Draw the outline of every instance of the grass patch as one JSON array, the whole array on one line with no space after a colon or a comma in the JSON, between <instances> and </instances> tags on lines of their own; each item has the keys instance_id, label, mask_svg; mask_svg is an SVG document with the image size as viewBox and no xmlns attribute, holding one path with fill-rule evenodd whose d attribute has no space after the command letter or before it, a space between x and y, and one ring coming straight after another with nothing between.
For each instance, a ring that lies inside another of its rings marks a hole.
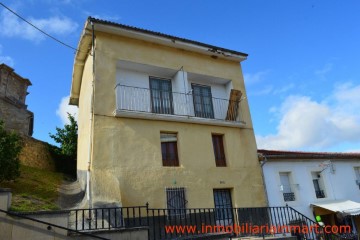
<instances>
[{"instance_id":1,"label":"grass patch","mask_svg":"<svg viewBox=\"0 0 360 240\"><path fill-rule=\"evenodd\" d=\"M52 210L57 210L60 208L56 203L59 195L58 188L61 184L65 176L61 173L48 171L36 168L20 165L20 171L21 173L19 178L14 181L7 181L0 183L0 187L11 188L12 192L12 198L11 211L29 211Z\"/></svg>"}]
</instances>

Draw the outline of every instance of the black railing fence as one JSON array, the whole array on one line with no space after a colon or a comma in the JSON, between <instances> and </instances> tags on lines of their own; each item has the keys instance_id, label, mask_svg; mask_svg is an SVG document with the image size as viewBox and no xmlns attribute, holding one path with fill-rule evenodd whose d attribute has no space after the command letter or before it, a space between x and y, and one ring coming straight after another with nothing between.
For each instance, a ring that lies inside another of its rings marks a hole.
<instances>
[{"instance_id":1,"label":"black railing fence","mask_svg":"<svg viewBox=\"0 0 360 240\"><path fill-rule=\"evenodd\" d=\"M52 228L56 228L69 231L67 232L70 233L77 234L80 236L84 236L96 239L109 240L111 239L109 239L104 237L98 236L88 232L76 230L70 227L66 227L52 223L40 220L33 217L30 217L23 213L14 212L10 211L7 211L0 209L0 212L5 213L10 216L16 217L16 218L29 220L29 221L41 224L45 226L47 231L52 231ZM23 226L30 227L25 224L23 222ZM34 228L34 226L32 223L31 227ZM1 237L1 232L0 235Z\"/></svg>"},{"instance_id":2,"label":"black railing fence","mask_svg":"<svg viewBox=\"0 0 360 240\"><path fill-rule=\"evenodd\" d=\"M158 90L152 90L148 88L135 87L117 84L116 88L117 100L117 109L120 110L140 112L172 115L194 117L221 120L235 122L240 122L244 123L243 108L240 100L233 100L201 95L192 93L193 92L186 93Z\"/></svg>"},{"instance_id":3,"label":"black railing fence","mask_svg":"<svg viewBox=\"0 0 360 240\"><path fill-rule=\"evenodd\" d=\"M198 208L176 209L164 209L150 208L147 204L146 206L114 208L80 209L71 211L70 216L70 228L80 231L85 231L107 229L121 229L143 227L148 227L149 240L170 239L190 239L196 236L223 236L224 234L230 236L273 236L277 237L290 236L295 236L299 239L315 239L330 240L355 239L350 237L343 237L337 234L326 233L318 224L309 218L290 207L269 207L247 208Z\"/></svg>"}]
</instances>

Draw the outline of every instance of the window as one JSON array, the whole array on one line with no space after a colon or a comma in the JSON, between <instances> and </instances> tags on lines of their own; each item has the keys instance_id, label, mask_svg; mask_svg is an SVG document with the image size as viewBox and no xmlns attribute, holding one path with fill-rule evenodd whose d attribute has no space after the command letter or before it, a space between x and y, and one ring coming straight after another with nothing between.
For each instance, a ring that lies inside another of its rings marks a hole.
<instances>
[{"instance_id":1,"label":"window","mask_svg":"<svg viewBox=\"0 0 360 240\"><path fill-rule=\"evenodd\" d=\"M185 188L181 187L176 187L178 188L166 188L166 196L168 213L168 217L174 217L178 216L179 217L184 217L186 213L186 209L187 201L185 195Z\"/></svg>"},{"instance_id":2,"label":"window","mask_svg":"<svg viewBox=\"0 0 360 240\"><path fill-rule=\"evenodd\" d=\"M231 225L233 221L232 220L233 216L232 215L232 207L231 194L230 189L214 189L213 192L214 197L215 213L217 224L224 225Z\"/></svg>"},{"instance_id":3,"label":"window","mask_svg":"<svg viewBox=\"0 0 360 240\"><path fill-rule=\"evenodd\" d=\"M279 173L280 177L281 187L281 189L283 193L283 198L285 202L291 201L295 201L295 195L291 188L290 179L290 174L289 172L285 172L283 173Z\"/></svg>"},{"instance_id":4,"label":"window","mask_svg":"<svg viewBox=\"0 0 360 240\"><path fill-rule=\"evenodd\" d=\"M321 172L312 172L313 182L314 187L316 196L318 198L325 198L325 194L323 184L323 182L321 178Z\"/></svg>"},{"instance_id":5,"label":"window","mask_svg":"<svg viewBox=\"0 0 360 240\"><path fill-rule=\"evenodd\" d=\"M196 117L209 118L214 118L213 106L212 99L211 88L208 86L199 85L195 84L192 84L193 94L193 98L195 115Z\"/></svg>"},{"instance_id":6,"label":"window","mask_svg":"<svg viewBox=\"0 0 360 240\"><path fill-rule=\"evenodd\" d=\"M173 114L173 106L172 91L171 80L161 79L150 77L150 88L151 104L152 111L153 113L168 114Z\"/></svg>"},{"instance_id":7,"label":"window","mask_svg":"<svg viewBox=\"0 0 360 240\"><path fill-rule=\"evenodd\" d=\"M177 145L177 134L175 133L162 133L160 134L161 144L162 158L163 166L179 166L178 156Z\"/></svg>"},{"instance_id":8,"label":"window","mask_svg":"<svg viewBox=\"0 0 360 240\"><path fill-rule=\"evenodd\" d=\"M225 157L223 139L223 135L213 134L212 137L213 146L215 157L216 166L219 167L225 167L226 165L226 161Z\"/></svg>"},{"instance_id":9,"label":"window","mask_svg":"<svg viewBox=\"0 0 360 240\"><path fill-rule=\"evenodd\" d=\"M358 186L360 190L360 167L355 167L354 169L356 177L356 183Z\"/></svg>"}]
</instances>

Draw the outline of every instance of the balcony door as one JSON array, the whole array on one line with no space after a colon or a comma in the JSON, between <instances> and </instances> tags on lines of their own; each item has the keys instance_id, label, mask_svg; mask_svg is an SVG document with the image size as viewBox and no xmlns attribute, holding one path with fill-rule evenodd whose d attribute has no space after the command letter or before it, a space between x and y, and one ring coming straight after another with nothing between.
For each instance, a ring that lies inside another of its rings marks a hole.
<instances>
[{"instance_id":1,"label":"balcony door","mask_svg":"<svg viewBox=\"0 0 360 240\"><path fill-rule=\"evenodd\" d=\"M281 187L281 189L283 193L283 198L285 202L291 201L295 201L295 195L291 188L290 179L290 173L288 172L281 172L283 173L279 173L280 177Z\"/></svg>"},{"instance_id":2,"label":"balcony door","mask_svg":"<svg viewBox=\"0 0 360 240\"><path fill-rule=\"evenodd\" d=\"M154 77L150 77L150 88L151 104L151 108L153 113L168 114L173 114L173 108L172 89L171 80L155 78Z\"/></svg>"},{"instance_id":3,"label":"balcony door","mask_svg":"<svg viewBox=\"0 0 360 240\"><path fill-rule=\"evenodd\" d=\"M233 217L231 195L230 189L214 189L213 192L214 196L215 212L216 224L218 225L222 225L224 226L233 224Z\"/></svg>"},{"instance_id":4,"label":"balcony door","mask_svg":"<svg viewBox=\"0 0 360 240\"><path fill-rule=\"evenodd\" d=\"M195 115L196 117L207 118L214 118L213 106L212 99L211 89L210 86L199 85L197 84L192 84L193 94L194 109Z\"/></svg>"}]
</instances>

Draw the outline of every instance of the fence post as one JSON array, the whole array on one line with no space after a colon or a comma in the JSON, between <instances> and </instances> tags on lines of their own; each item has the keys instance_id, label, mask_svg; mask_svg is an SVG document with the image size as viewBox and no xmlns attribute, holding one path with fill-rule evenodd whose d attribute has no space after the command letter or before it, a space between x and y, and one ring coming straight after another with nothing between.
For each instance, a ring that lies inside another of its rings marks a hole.
<instances>
[{"instance_id":1,"label":"fence post","mask_svg":"<svg viewBox=\"0 0 360 240\"><path fill-rule=\"evenodd\" d=\"M7 211L10 207L11 203L11 198L12 196L11 189L7 188L0 188L0 209Z\"/></svg>"},{"instance_id":2,"label":"fence post","mask_svg":"<svg viewBox=\"0 0 360 240\"><path fill-rule=\"evenodd\" d=\"M146 219L148 228L147 232L148 230L148 240L152 239L150 237L150 229L149 214L149 204L147 201L145 205L146 207Z\"/></svg>"}]
</instances>

